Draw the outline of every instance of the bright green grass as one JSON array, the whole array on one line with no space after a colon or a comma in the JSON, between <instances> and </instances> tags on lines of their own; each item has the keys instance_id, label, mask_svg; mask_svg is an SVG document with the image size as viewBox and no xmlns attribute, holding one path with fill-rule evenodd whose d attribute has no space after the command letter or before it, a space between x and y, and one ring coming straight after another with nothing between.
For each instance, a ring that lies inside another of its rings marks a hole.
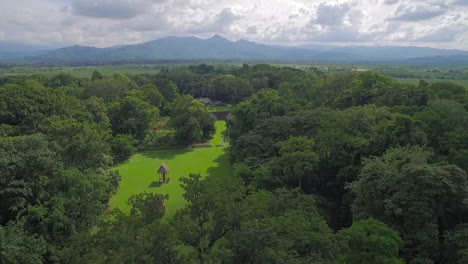
<instances>
[{"instance_id":1,"label":"bright green grass","mask_svg":"<svg viewBox=\"0 0 468 264\"><path fill-rule=\"evenodd\" d=\"M130 207L127 203L128 198L139 193L148 192L164 194L169 194L169 199L166 203L166 218L172 217L176 211L182 208L187 203L183 197L183 190L180 185L180 178L188 175L191 173L199 173L205 176L210 175L218 177L232 176L232 170L225 147L212 147L210 148L166 150L140 153L132 156L130 160L116 168L122 177L119 188L115 196L113 196L110 202L111 209L118 208L125 212L129 212ZM172 169L168 175L171 181L167 184L160 185L157 171L162 163L165 163ZM217 127L218 129L215 137L220 139L220 135L225 127L224 121L217 121Z\"/></svg>"},{"instance_id":2,"label":"bright green grass","mask_svg":"<svg viewBox=\"0 0 468 264\"><path fill-rule=\"evenodd\" d=\"M214 147L218 145L224 145L225 143L223 137L222 132L226 130L226 122L224 121L216 121L216 123L215 124L217 133L216 133L211 141L211 145Z\"/></svg>"},{"instance_id":3,"label":"bright green grass","mask_svg":"<svg viewBox=\"0 0 468 264\"><path fill-rule=\"evenodd\" d=\"M208 111L211 112L227 112L232 111L234 107L230 105L228 105L226 106L210 107L208 107Z\"/></svg>"}]
</instances>

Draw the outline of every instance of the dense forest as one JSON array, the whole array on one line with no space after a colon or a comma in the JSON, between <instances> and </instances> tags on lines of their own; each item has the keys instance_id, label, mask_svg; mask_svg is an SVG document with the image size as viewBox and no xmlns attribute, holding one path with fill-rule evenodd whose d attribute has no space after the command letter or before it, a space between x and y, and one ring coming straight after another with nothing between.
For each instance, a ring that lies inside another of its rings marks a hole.
<instances>
[{"instance_id":1,"label":"dense forest","mask_svg":"<svg viewBox=\"0 0 468 264\"><path fill-rule=\"evenodd\" d=\"M204 65L166 68L154 74L104 76L96 70L90 78L78 78L69 74L0 77L0 263L292 263L459 264L468 263L468 95L464 87L446 83L401 84L394 78L374 72L329 73L313 68L303 70L262 64L237 67L217 67ZM164 219L166 195L145 193L131 197L128 202L132 208L129 214L108 208L109 199L119 187L120 175L112 167L126 160L136 152L163 146L182 146L207 142L215 132L215 118L203 103L194 98L210 98L233 106L232 117L227 123L225 138L230 144L229 153L235 174L231 178L188 174L182 181L184 197L189 203L170 219Z\"/></svg>"}]
</instances>

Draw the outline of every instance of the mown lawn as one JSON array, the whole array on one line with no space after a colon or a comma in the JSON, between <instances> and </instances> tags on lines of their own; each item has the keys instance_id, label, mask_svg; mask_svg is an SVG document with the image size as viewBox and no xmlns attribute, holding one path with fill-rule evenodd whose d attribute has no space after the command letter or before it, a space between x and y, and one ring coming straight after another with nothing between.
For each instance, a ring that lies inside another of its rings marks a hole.
<instances>
[{"instance_id":1,"label":"mown lawn","mask_svg":"<svg viewBox=\"0 0 468 264\"><path fill-rule=\"evenodd\" d=\"M213 147L209 148L165 150L140 153L132 156L130 160L123 164L116 167L122 177L119 188L115 196L111 198L110 205L111 209L118 208L125 212L129 212L130 208L126 201L133 195L145 192L150 192L170 195L169 199L166 203L166 213L165 217L170 217L174 215L176 211L182 208L187 203L183 197L183 190L180 185L180 178L188 175L191 173L199 173L205 176L209 175L222 177L232 175L232 170L225 147ZM169 174L170 182L167 184L159 185L159 177L157 171L162 163L166 163L171 169ZM211 144L222 144L222 138L221 134L225 128L225 121L217 121L217 132Z\"/></svg>"},{"instance_id":2,"label":"mown lawn","mask_svg":"<svg viewBox=\"0 0 468 264\"><path fill-rule=\"evenodd\" d=\"M223 145L225 144L223 136L223 133L226 129L226 122L224 121L217 121L215 124L217 133L216 133L211 141L211 144L212 146Z\"/></svg>"}]
</instances>

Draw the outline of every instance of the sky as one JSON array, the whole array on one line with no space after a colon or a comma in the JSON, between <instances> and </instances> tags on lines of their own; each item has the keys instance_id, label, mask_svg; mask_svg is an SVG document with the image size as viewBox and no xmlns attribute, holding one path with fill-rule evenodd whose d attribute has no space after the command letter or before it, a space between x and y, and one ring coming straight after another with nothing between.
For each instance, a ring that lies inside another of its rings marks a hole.
<instances>
[{"instance_id":1,"label":"sky","mask_svg":"<svg viewBox=\"0 0 468 264\"><path fill-rule=\"evenodd\" d=\"M0 0L0 41L39 45L63 46L72 45L82 45L104 47L145 42L167 36L194 36L205 38L218 34L232 41L243 39L267 44L288 45L325 44L350 45L406 45L461 49L468 50L468 0L292 0L13 0Z\"/></svg>"}]
</instances>

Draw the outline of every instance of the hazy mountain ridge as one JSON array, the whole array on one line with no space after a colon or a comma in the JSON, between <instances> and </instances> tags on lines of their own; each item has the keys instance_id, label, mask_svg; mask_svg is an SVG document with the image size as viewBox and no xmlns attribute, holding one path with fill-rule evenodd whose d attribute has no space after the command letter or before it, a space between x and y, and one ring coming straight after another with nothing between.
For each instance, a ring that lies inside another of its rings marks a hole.
<instances>
[{"instance_id":1,"label":"hazy mountain ridge","mask_svg":"<svg viewBox=\"0 0 468 264\"><path fill-rule=\"evenodd\" d=\"M282 61L295 61L302 62L311 61L334 62L379 62L424 64L428 63L433 64L468 64L468 51L428 48L424 47L376 46L348 46L312 45L290 47L266 45L244 40L233 42L223 38L219 34L207 39L202 39L195 37L167 37L143 43L133 45L117 46L106 48L100 48L85 46L73 46L51 50L32 48L28 49L26 44L22 50L2 49L5 45L0 45L0 61L62 62L110 61L169 60L201 60L205 59L216 60Z\"/></svg>"}]
</instances>

